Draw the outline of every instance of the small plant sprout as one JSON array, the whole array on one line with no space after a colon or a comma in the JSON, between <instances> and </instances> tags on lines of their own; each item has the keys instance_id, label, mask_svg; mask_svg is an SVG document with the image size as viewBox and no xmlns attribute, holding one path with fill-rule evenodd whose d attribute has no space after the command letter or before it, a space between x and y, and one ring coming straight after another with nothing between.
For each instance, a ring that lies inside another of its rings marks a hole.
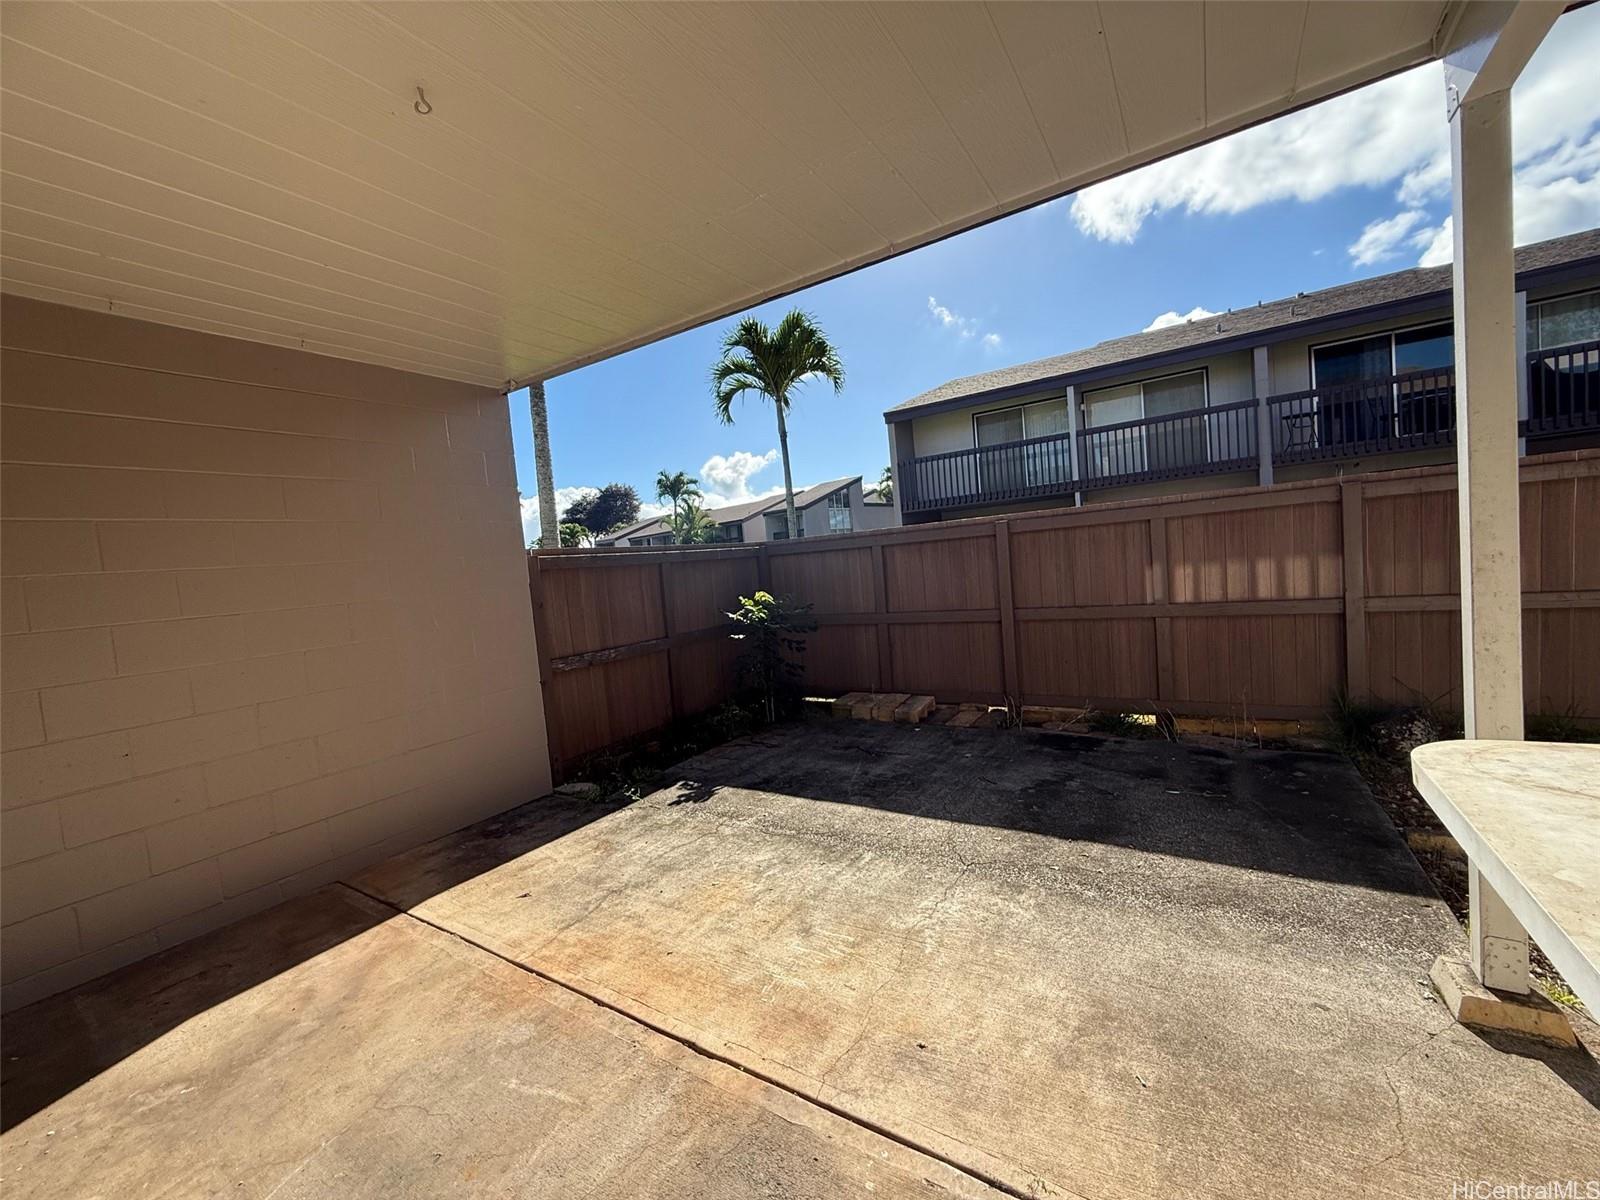
<instances>
[{"instance_id":1,"label":"small plant sprout","mask_svg":"<svg viewBox=\"0 0 1600 1200\"><path fill-rule=\"evenodd\" d=\"M752 597L740 597L738 609L728 614L736 627L731 637L745 646L739 661L740 682L758 702L768 723L776 721L780 712L786 712L798 696L804 672L802 658L806 645L803 635L816 629L816 623L810 616L811 606L798 604L788 598L776 598L766 591L757 591Z\"/></svg>"}]
</instances>

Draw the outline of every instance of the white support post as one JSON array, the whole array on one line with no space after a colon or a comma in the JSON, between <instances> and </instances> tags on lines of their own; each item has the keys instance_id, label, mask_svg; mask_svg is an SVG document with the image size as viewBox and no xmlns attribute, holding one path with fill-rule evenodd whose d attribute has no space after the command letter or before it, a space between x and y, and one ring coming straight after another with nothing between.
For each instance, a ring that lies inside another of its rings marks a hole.
<instances>
[{"instance_id":1,"label":"white support post","mask_svg":"<svg viewBox=\"0 0 1600 1200\"><path fill-rule=\"evenodd\" d=\"M1256 345L1253 349L1254 394L1257 402L1258 484L1263 487L1272 485L1274 481L1273 468L1273 452L1274 448L1269 407L1267 402L1270 395L1270 366L1269 347Z\"/></svg>"},{"instance_id":2,"label":"white support post","mask_svg":"<svg viewBox=\"0 0 1600 1200\"><path fill-rule=\"evenodd\" d=\"M1472 966L1480 982L1488 987L1515 994L1529 994L1529 940L1526 931L1499 895L1482 877L1476 863L1469 863L1469 931Z\"/></svg>"},{"instance_id":3,"label":"white support post","mask_svg":"<svg viewBox=\"0 0 1600 1200\"><path fill-rule=\"evenodd\" d=\"M1454 261L1453 270L1464 729L1466 738L1521 739L1523 734L1518 412L1522 369L1514 263L1510 87L1533 45L1511 46L1503 31L1481 37L1445 65L1452 156ZM1530 992L1528 934L1473 863L1469 863L1471 962L1483 985L1518 994Z\"/></svg>"},{"instance_id":4,"label":"white support post","mask_svg":"<svg viewBox=\"0 0 1600 1200\"><path fill-rule=\"evenodd\" d=\"M1465 733L1468 737L1519 739L1523 736L1520 549L1519 538L1514 293L1509 90L1500 90L1457 107L1451 119L1453 182L1455 358Z\"/></svg>"},{"instance_id":5,"label":"white support post","mask_svg":"<svg viewBox=\"0 0 1600 1200\"><path fill-rule=\"evenodd\" d=\"M1068 416L1069 450L1073 480L1080 485L1074 492L1074 505L1081 507L1083 503L1082 474L1079 454L1080 438L1080 417L1077 390L1074 385L1067 385L1065 399Z\"/></svg>"}]
</instances>

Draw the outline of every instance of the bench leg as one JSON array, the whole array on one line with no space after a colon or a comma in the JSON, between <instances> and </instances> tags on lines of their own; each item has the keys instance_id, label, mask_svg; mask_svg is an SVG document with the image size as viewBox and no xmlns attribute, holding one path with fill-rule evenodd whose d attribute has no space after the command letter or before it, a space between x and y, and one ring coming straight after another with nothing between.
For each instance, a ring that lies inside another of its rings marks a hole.
<instances>
[{"instance_id":1,"label":"bench leg","mask_svg":"<svg viewBox=\"0 0 1600 1200\"><path fill-rule=\"evenodd\" d=\"M1481 983L1495 990L1517 994L1530 993L1529 946L1527 933L1501 898L1481 875L1475 863L1469 863L1469 910L1472 965Z\"/></svg>"}]
</instances>

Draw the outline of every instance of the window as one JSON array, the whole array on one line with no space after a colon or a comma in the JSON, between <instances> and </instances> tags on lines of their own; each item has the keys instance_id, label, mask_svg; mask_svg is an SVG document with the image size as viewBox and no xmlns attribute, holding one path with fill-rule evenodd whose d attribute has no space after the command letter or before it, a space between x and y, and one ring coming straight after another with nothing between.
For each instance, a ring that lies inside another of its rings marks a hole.
<instances>
[{"instance_id":1,"label":"window","mask_svg":"<svg viewBox=\"0 0 1600 1200\"><path fill-rule=\"evenodd\" d=\"M1447 374L1454 362L1453 328L1449 321L1409 329L1377 334L1316 347L1311 350L1312 381L1317 393L1317 433L1324 446L1382 440L1395 436L1438 434L1453 427L1453 389Z\"/></svg>"},{"instance_id":2,"label":"window","mask_svg":"<svg viewBox=\"0 0 1600 1200\"><path fill-rule=\"evenodd\" d=\"M1103 478L1205 462L1207 458L1207 423L1202 420L1167 423L1153 440L1145 428L1133 427L1089 437L1089 474ZM1088 429L1203 409L1208 403L1208 375L1203 369L1085 392L1083 399L1085 422Z\"/></svg>"},{"instance_id":3,"label":"window","mask_svg":"<svg viewBox=\"0 0 1600 1200\"><path fill-rule=\"evenodd\" d=\"M853 531L852 518L849 489L842 489L829 495L827 499L827 512L830 532L836 533Z\"/></svg>"},{"instance_id":4,"label":"window","mask_svg":"<svg viewBox=\"0 0 1600 1200\"><path fill-rule=\"evenodd\" d=\"M1600 349L1593 344L1600 341L1600 290L1528 305L1527 346L1532 360L1529 364L1529 419L1539 432L1560 432L1593 425L1600 420Z\"/></svg>"},{"instance_id":5,"label":"window","mask_svg":"<svg viewBox=\"0 0 1600 1200\"><path fill-rule=\"evenodd\" d=\"M1529 304L1527 316L1527 349L1534 351L1600 340L1600 290L1587 293Z\"/></svg>"},{"instance_id":6,"label":"window","mask_svg":"<svg viewBox=\"0 0 1600 1200\"><path fill-rule=\"evenodd\" d=\"M988 492L1013 491L1070 481L1072 474L1069 452L1065 444L1044 443L1019 447L979 457L980 489ZM1065 399L1052 398L1002 410L976 414L974 418L974 444L980 449L997 447L1068 433L1069 417Z\"/></svg>"}]
</instances>

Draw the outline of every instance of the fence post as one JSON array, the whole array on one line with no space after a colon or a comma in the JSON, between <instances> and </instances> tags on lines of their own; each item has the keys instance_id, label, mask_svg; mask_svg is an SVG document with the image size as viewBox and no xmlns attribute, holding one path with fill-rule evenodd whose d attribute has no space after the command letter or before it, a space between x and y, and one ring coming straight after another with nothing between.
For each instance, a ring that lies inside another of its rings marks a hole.
<instances>
[{"instance_id":1,"label":"fence post","mask_svg":"<svg viewBox=\"0 0 1600 1200\"><path fill-rule=\"evenodd\" d=\"M884 693L894 691L891 641L889 626L886 620L888 609L885 558L883 542L879 540L871 547L872 565L872 579L874 610L879 619L875 622L878 664L878 689Z\"/></svg>"},{"instance_id":2,"label":"fence post","mask_svg":"<svg viewBox=\"0 0 1600 1200\"><path fill-rule=\"evenodd\" d=\"M1000 520L995 523L995 553L1001 633L1004 687L1007 698L1020 704L1022 699L1019 675L1019 657L1013 591L1009 521Z\"/></svg>"},{"instance_id":3,"label":"fence post","mask_svg":"<svg viewBox=\"0 0 1600 1200\"><path fill-rule=\"evenodd\" d=\"M546 727L547 752L549 757L553 785L562 782L562 762L558 740L559 724L553 719L550 698L550 670L551 648L542 574L539 555L535 552L528 555L528 571L541 701Z\"/></svg>"},{"instance_id":4,"label":"fence post","mask_svg":"<svg viewBox=\"0 0 1600 1200\"><path fill-rule=\"evenodd\" d=\"M671 639L674 633L666 581L667 561L664 559L657 564L659 602L661 606L663 636L667 641L665 654L668 694L668 712L669 722L679 717L678 706L673 677Z\"/></svg>"},{"instance_id":5,"label":"fence post","mask_svg":"<svg viewBox=\"0 0 1600 1200\"><path fill-rule=\"evenodd\" d=\"M1343 598L1345 641L1345 692L1351 700L1363 702L1369 699L1365 578L1363 484L1359 482L1341 481Z\"/></svg>"},{"instance_id":6,"label":"fence post","mask_svg":"<svg viewBox=\"0 0 1600 1200\"><path fill-rule=\"evenodd\" d=\"M1149 522L1149 534L1150 568L1148 576L1149 603L1163 605L1168 602L1167 573L1166 517L1154 515ZM1155 621L1157 680L1157 700L1170 700L1174 692L1173 646L1170 616L1156 616Z\"/></svg>"}]
</instances>

